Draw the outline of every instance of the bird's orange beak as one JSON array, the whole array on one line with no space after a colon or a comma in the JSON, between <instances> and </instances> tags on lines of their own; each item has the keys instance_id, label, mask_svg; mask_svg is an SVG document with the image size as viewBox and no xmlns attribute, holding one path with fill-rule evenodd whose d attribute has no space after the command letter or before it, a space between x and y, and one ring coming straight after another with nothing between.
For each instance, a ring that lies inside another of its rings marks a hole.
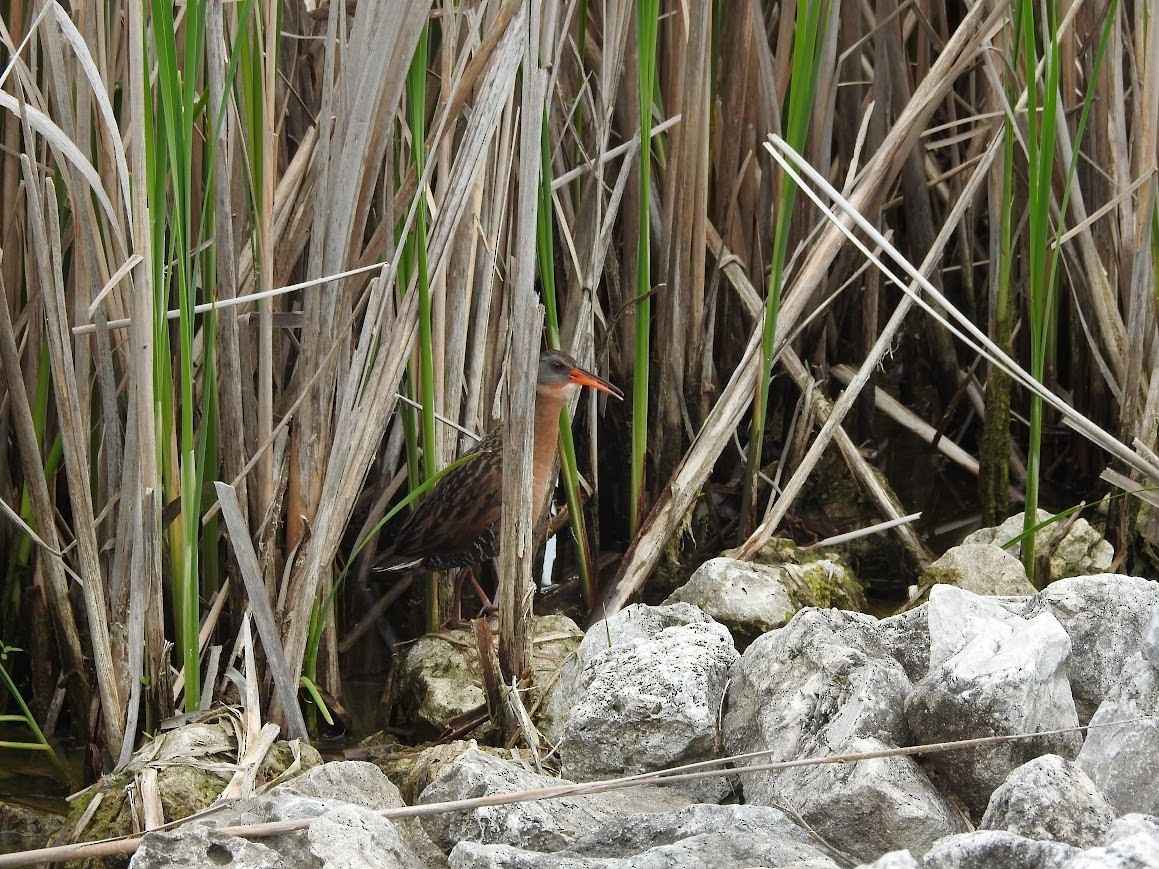
<instances>
[{"instance_id":1,"label":"bird's orange beak","mask_svg":"<svg viewBox=\"0 0 1159 869\"><path fill-rule=\"evenodd\" d=\"M569 373L570 381L579 385L591 387L606 393L617 399L623 400L624 394L620 389L608 381L580 367L575 367Z\"/></svg>"}]
</instances>

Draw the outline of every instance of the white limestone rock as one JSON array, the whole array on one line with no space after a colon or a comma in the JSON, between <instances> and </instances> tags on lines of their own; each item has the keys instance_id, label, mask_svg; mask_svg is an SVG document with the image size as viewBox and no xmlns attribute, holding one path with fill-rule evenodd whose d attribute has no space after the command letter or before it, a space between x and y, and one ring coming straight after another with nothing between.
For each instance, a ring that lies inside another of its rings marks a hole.
<instances>
[{"instance_id":1,"label":"white limestone rock","mask_svg":"<svg viewBox=\"0 0 1159 869\"><path fill-rule=\"evenodd\" d=\"M558 851L603 823L626 816L675 809L690 804L689 796L675 788L643 787L590 795L575 795L547 800L480 807L472 810L444 813L424 817L421 822L435 842L447 852L461 841L508 845L534 851ZM476 749L468 749L445 766L420 795L418 803L427 804L557 786L569 782L539 774Z\"/></svg>"},{"instance_id":2,"label":"white limestone rock","mask_svg":"<svg viewBox=\"0 0 1159 869\"><path fill-rule=\"evenodd\" d=\"M634 605L593 626L582 641L575 664L569 665L549 698L556 721L562 723L558 737L563 776L576 780L603 779L656 770L719 757L720 738L719 719L730 668L738 656L729 631L691 605L683 603L659 607ZM720 777L692 783L688 789L702 802L718 802L732 790L729 780Z\"/></svg>"},{"instance_id":3,"label":"white limestone rock","mask_svg":"<svg viewBox=\"0 0 1159 869\"><path fill-rule=\"evenodd\" d=\"M1138 653L1126 664L1120 684L1102 703L1093 717L1077 763L1101 789L1120 813L1134 812L1159 815L1159 788L1156 784L1156 772L1159 768L1159 723L1153 716L1159 715L1159 672ZM1149 716L1150 720L1135 720Z\"/></svg>"},{"instance_id":4,"label":"white limestone rock","mask_svg":"<svg viewBox=\"0 0 1159 869\"><path fill-rule=\"evenodd\" d=\"M1074 763L1056 755L1048 754L1027 762L1013 771L991 797L980 827L985 830L1005 830L1028 838L1063 842L1082 848L1096 847L1102 843L1116 815L1114 809L1091 779Z\"/></svg>"},{"instance_id":5,"label":"white limestone rock","mask_svg":"<svg viewBox=\"0 0 1159 869\"><path fill-rule=\"evenodd\" d=\"M911 684L900 664L889 655L876 618L846 611L804 609L785 627L769 633L754 641L734 667L724 725L725 750L730 754L767 751L770 761L785 761L909 744L909 735L902 712ZM862 859L872 859L888 851L906 847L920 854L941 836L967 829L961 817L928 781L911 757L900 757L839 766L814 766L768 773L748 773L742 778L746 803L772 805L788 802L828 841Z\"/></svg>"},{"instance_id":6,"label":"white limestone rock","mask_svg":"<svg viewBox=\"0 0 1159 869\"><path fill-rule=\"evenodd\" d=\"M931 668L907 699L904 712L915 737L921 744L1077 727L1078 721L1064 666L1070 650L1070 639L1051 613L1042 613L1028 620L1014 615L997 602L950 586L937 586L932 590L928 613L931 637ZM1013 769L1041 754L1051 752L1073 758L1082 742L1078 733L1009 742L992 748L936 753L929 758L952 792L981 816L991 795Z\"/></svg>"},{"instance_id":7,"label":"white limestone rock","mask_svg":"<svg viewBox=\"0 0 1159 869\"><path fill-rule=\"evenodd\" d=\"M694 572L687 582L665 600L663 604L688 603L695 605L712 618L727 627L741 649L765 632L783 626L797 610L785 587L783 568L720 557L707 561Z\"/></svg>"},{"instance_id":8,"label":"white limestone rock","mask_svg":"<svg viewBox=\"0 0 1159 869\"><path fill-rule=\"evenodd\" d=\"M1003 831L978 831L947 837L938 842L923 858L922 869L1008 869L1055 869L1081 852L1075 847L1062 843L1030 839Z\"/></svg>"},{"instance_id":9,"label":"white limestone rock","mask_svg":"<svg viewBox=\"0 0 1159 869\"><path fill-rule=\"evenodd\" d=\"M979 595L996 596L1029 596L1035 594L1036 590L1027 577L1025 569L1019 559L999 546L988 543L972 543L952 547L928 567L919 580L919 584L944 583L953 585Z\"/></svg>"},{"instance_id":10,"label":"white limestone rock","mask_svg":"<svg viewBox=\"0 0 1159 869\"><path fill-rule=\"evenodd\" d=\"M1113 690L1122 678L1123 663L1140 651L1154 612L1159 605L1159 583L1140 578L1113 574L1066 578L1053 583L1027 603L1023 616L1029 616L1047 609L1058 619L1070 638L1072 646L1067 668L1080 723L1088 723L1098 706Z\"/></svg>"},{"instance_id":11,"label":"white limestone rock","mask_svg":"<svg viewBox=\"0 0 1159 869\"><path fill-rule=\"evenodd\" d=\"M1050 560L1050 580L1054 581L1068 577L1098 573L1105 570L1111 565L1114 555L1113 546L1083 518L1079 518L1071 526L1052 554ZM1006 544L1023 533L1024 512L1011 517L998 527L980 529L965 537L964 543L991 543L1005 548ZM1057 527L1052 522L1035 532L1035 542L1036 552L1040 552L1050 544ZM1036 512L1038 524L1051 519L1053 515L1041 509ZM1015 544L1006 550L1016 557L1021 558L1021 544Z\"/></svg>"}]
</instances>

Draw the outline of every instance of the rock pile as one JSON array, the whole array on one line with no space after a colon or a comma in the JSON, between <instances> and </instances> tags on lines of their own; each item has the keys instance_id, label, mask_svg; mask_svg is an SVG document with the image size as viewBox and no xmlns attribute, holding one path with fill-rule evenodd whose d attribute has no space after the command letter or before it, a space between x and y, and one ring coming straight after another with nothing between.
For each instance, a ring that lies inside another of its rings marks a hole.
<instances>
[{"instance_id":1,"label":"rock pile","mask_svg":"<svg viewBox=\"0 0 1159 869\"><path fill-rule=\"evenodd\" d=\"M203 865L213 850L223 865L527 867L852 867L1159 867L1159 616L1159 583L1127 576L1099 574L1063 579L1028 597L985 597L952 584L933 585L927 604L886 619L834 609L805 608L737 652L730 631L690 602L628 608L590 629L545 698L544 734L557 748L565 777L598 780L753 752L760 755L736 764L789 762L795 765L680 783L513 805L493 805L428 817L399 830L369 810L400 802L386 780L368 765L327 764L273 792L212 821L215 827L245 817L327 817L326 826L255 844L235 847L205 823L174 833L152 835L132 866L160 865L150 854L164 853L169 865ZM441 769L421 793L421 804L478 797L560 784L511 759L471 747ZM962 750L906 754L896 749L965 739L1043 734ZM785 602L762 569L753 581L769 604L754 620L776 619ZM734 586L744 585L743 565L723 564ZM844 763L798 763L847 755L875 755ZM335 768L325 795L313 789L328 768ZM978 561L1009 572L1007 560L986 555ZM181 837L189 837L192 857L178 857ZM348 774L363 784L342 784Z\"/></svg>"}]
</instances>

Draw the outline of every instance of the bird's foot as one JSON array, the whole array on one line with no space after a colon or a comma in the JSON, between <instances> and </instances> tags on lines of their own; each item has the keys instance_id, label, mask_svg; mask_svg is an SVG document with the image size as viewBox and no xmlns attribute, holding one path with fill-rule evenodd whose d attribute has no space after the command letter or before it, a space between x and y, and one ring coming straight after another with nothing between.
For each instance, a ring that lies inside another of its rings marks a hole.
<instances>
[{"instance_id":1,"label":"bird's foot","mask_svg":"<svg viewBox=\"0 0 1159 869\"><path fill-rule=\"evenodd\" d=\"M460 612L449 618L442 624L441 629L449 630L464 629L470 628L473 621L479 619L489 619L498 616L499 609L496 605L489 603L481 607L474 619L465 619Z\"/></svg>"}]
</instances>

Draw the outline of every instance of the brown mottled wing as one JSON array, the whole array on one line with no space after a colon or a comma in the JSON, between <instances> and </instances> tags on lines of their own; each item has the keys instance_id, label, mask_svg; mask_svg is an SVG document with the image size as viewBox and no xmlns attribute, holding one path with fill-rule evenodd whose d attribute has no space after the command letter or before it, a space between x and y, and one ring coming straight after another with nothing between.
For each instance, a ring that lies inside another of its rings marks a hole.
<instances>
[{"instance_id":1,"label":"brown mottled wing","mask_svg":"<svg viewBox=\"0 0 1159 869\"><path fill-rule=\"evenodd\" d=\"M470 458L444 475L435 487L420 503L394 537L392 548L380 560L375 570L402 572L422 569L439 570L470 565L495 556L497 548L496 528L501 512L502 486L502 427L490 432L469 455Z\"/></svg>"}]
</instances>

